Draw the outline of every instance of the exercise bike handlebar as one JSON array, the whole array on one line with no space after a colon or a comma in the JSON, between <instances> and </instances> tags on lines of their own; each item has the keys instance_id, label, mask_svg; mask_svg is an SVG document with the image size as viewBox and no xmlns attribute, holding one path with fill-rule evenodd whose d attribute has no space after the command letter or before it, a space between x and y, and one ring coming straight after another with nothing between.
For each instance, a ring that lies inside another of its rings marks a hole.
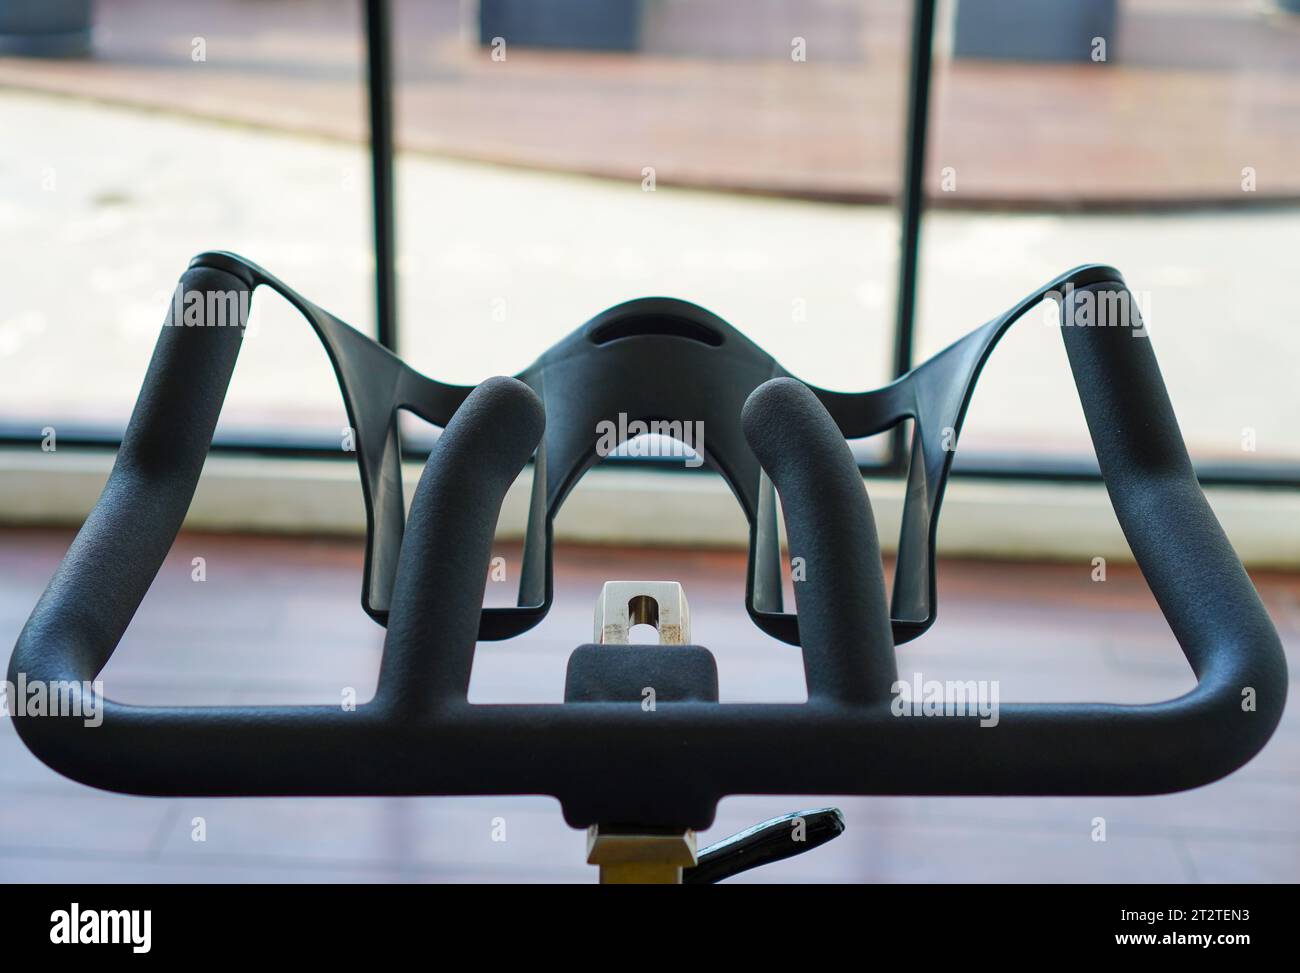
<instances>
[{"instance_id":1,"label":"exercise bike handlebar","mask_svg":"<svg viewBox=\"0 0 1300 973\"><path fill-rule=\"evenodd\" d=\"M1213 781L1243 765L1266 743L1281 717L1288 682L1281 644L1262 603L1199 488L1149 343L1103 321L1061 329L1106 488L1133 553L1199 682L1189 694L1157 704L1002 704L996 726L982 726L978 715L910 719L895 708L896 653L870 505L843 432L818 395L794 379L779 376L754 388L740 416L745 438L783 500L792 555L804 558L807 577L794 585L809 698L807 704L662 703L650 714L636 704L470 705L466 699L495 524L503 497L542 439L549 411L530 385L512 378L491 378L464 394L433 449L414 497L399 553L378 688L373 699L358 706L144 707L103 700L100 726L71 715L15 717L27 746L54 770L97 788L151 795L360 795L547 794L559 797L570 825L620 821L702 828L711 824L718 799L732 793L971 795L1147 794L1181 790ZM8 679L80 684L94 679L108 662L178 533L196 486L243 338L243 320L226 327L187 324L184 294L248 296L258 282L224 269L198 265L183 275L107 485L17 640ZM1084 286L1063 298L1063 317L1089 290Z\"/></svg>"}]
</instances>

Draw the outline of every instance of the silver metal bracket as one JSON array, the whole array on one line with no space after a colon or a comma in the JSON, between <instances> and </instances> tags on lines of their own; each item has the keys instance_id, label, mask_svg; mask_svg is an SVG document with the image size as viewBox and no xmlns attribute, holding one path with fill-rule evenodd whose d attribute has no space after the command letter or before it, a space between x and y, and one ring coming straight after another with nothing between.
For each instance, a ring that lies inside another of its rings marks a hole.
<instances>
[{"instance_id":1,"label":"silver metal bracket","mask_svg":"<svg viewBox=\"0 0 1300 973\"><path fill-rule=\"evenodd\" d=\"M680 645L690 644L690 618L689 607L681 584L677 582L653 581L611 581L605 583L595 609L593 641L599 644L629 644L631 626L647 623L657 629L659 636L659 644Z\"/></svg>"}]
</instances>

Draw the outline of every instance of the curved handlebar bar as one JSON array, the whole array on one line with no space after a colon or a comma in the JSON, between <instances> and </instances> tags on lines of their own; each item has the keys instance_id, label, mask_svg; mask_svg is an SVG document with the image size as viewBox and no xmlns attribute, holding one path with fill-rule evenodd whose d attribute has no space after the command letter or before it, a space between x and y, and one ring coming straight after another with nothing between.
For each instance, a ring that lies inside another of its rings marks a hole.
<instances>
[{"instance_id":1,"label":"curved handlebar bar","mask_svg":"<svg viewBox=\"0 0 1300 973\"><path fill-rule=\"evenodd\" d=\"M445 424L416 491L399 550L383 549L374 564L391 566L384 652L377 695L351 712L332 707L141 707L104 701L102 726L67 716L16 716L22 740L49 766L81 782L112 790L155 795L422 795L542 793L558 797L572 826L615 821L700 828L710 825L718 799L732 793L976 795L1148 794L1186 789L1217 779L1247 762L1268 741L1285 705L1286 668L1277 633L1198 486L1150 346L1114 320L1115 307L1098 301L1091 326L1073 326L1080 304L1126 288L1111 268L1080 268L1061 300L1065 345L1107 488L1125 536L1199 682L1186 696L1156 704L1003 704L996 726L981 726L979 717L906 718L891 707L899 619L891 630L876 536L865 489L843 437L906 415L917 420L909 504L903 530L932 558L934 521L952 451L936 443L935 415L959 429L974 377L999 336L1033 296L886 388L856 396L810 389L776 369L754 370L737 419L752 454L728 453L722 466L761 465L765 478L736 493L751 513L771 504L771 483L782 496L793 555L804 557L808 575L794 586L808 689L807 704L662 703L648 714L637 704L470 705L466 698L495 521L505 492L554 423L573 417L556 388L558 370L488 380L472 390L434 384L315 306L309 317L331 353L368 468L366 502L401 511L395 423L389 410L361 409L346 383L392 384L391 402L409 402L428 392L422 412ZM8 675L50 683L91 681L106 664L163 561L191 500L242 340L243 327L185 321L188 305L178 298L160 338L109 481L17 641ZM609 346L673 350L682 361L717 345L660 324L624 321ZM193 266L180 280L180 294L242 296L270 277L242 274L233 262ZM896 575L894 598L934 611L923 570ZM554 492L562 498L576 478L567 463ZM537 481L552 479L540 449Z\"/></svg>"}]
</instances>

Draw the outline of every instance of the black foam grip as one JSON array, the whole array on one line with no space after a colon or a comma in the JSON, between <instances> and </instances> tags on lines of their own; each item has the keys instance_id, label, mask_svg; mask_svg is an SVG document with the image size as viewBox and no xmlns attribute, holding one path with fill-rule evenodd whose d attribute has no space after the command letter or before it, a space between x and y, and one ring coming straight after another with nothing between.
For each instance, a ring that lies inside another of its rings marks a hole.
<instances>
[{"instance_id":1,"label":"black foam grip","mask_svg":"<svg viewBox=\"0 0 1300 973\"><path fill-rule=\"evenodd\" d=\"M236 306L248 307L249 288L241 279L219 270L187 270L178 284L115 463L101 497L78 534L20 638L11 668L32 678L80 680L101 669L120 640L164 560L186 515L205 459L239 351L246 321L211 318L202 310L186 315L186 308L208 308L232 298Z\"/></svg>"},{"instance_id":2,"label":"black foam grip","mask_svg":"<svg viewBox=\"0 0 1300 973\"><path fill-rule=\"evenodd\" d=\"M1122 530L1165 617L1198 678L1202 698L1225 711L1239 727L1243 691L1251 690L1260 714L1280 714L1287 685L1281 643L1250 580L1213 513L1199 485L1137 306L1121 283L1104 283L1076 289L1062 305L1064 342L1103 478ZM1268 734L1271 721L1264 717L1243 723Z\"/></svg>"},{"instance_id":3,"label":"black foam grip","mask_svg":"<svg viewBox=\"0 0 1300 973\"><path fill-rule=\"evenodd\" d=\"M512 378L496 377L479 384L460 406L433 448L412 502L401 547L376 702L415 714L427 713L433 700L463 700L467 694L495 526L505 494L537 446L545 426L545 414L539 397L526 385Z\"/></svg>"},{"instance_id":4,"label":"black foam grip","mask_svg":"<svg viewBox=\"0 0 1300 973\"><path fill-rule=\"evenodd\" d=\"M857 702L886 698L897 677L895 655L878 540L863 479L845 439L821 402L805 385L791 378L774 378L750 394L741 415L747 441L780 494L786 524L809 697Z\"/></svg>"}]
</instances>

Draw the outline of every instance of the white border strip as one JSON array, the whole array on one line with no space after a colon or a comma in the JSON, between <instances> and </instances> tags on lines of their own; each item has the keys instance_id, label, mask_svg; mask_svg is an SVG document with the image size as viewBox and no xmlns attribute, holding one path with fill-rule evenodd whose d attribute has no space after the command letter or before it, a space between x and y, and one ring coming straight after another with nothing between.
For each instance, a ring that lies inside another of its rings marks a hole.
<instances>
[{"instance_id":1,"label":"white border strip","mask_svg":"<svg viewBox=\"0 0 1300 973\"><path fill-rule=\"evenodd\" d=\"M946 555L1028 559L1132 559L1101 484L950 480L941 515L938 549ZM738 547L748 542L746 525L738 504L720 477L604 467L591 470L568 499L555 525L557 540L653 546ZM352 463L226 454L210 455L185 524L190 529L278 533L357 534L366 527L357 470ZM47 454L33 447L0 449L0 524L79 526L96 501L114 461L110 452L68 449ZM1242 559L1253 567L1300 568L1300 491L1215 487L1206 490L1210 502ZM904 491L902 481L871 479L867 485L884 550L895 549ZM497 532L501 538L522 537L527 511L529 476L522 476L508 494ZM419 464L408 464L403 470L408 503L421 470Z\"/></svg>"}]
</instances>

